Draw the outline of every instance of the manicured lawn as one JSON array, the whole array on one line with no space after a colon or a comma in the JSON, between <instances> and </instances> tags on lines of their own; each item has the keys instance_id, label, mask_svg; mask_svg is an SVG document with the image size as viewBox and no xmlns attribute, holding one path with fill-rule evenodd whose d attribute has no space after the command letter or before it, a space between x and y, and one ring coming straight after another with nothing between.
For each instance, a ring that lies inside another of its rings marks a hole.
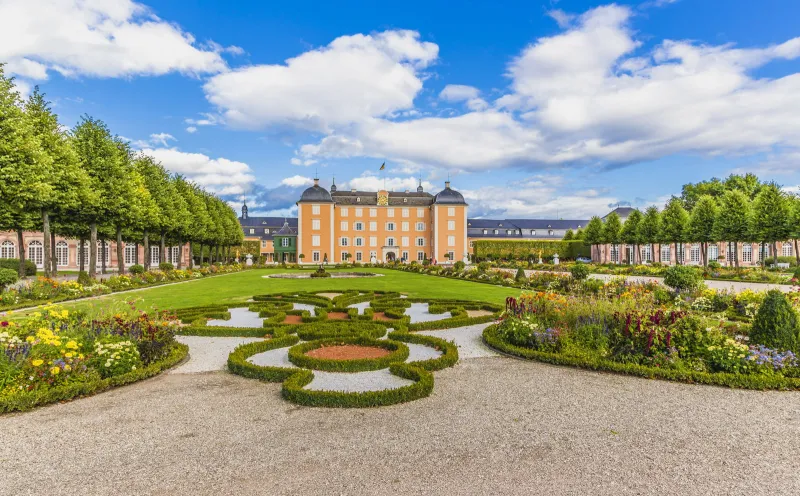
<instances>
[{"instance_id":1,"label":"manicured lawn","mask_svg":"<svg viewBox=\"0 0 800 496\"><path fill-rule=\"evenodd\" d=\"M245 301L254 295L295 291L313 291L359 289L364 290L398 291L413 297L462 299L502 303L507 296L519 296L520 290L479 283L382 269L350 269L356 271L382 273L385 277L345 279L268 279L261 276L273 273L293 272L285 269L258 269L173 285L169 285L141 291L110 295L92 300L60 304L68 308L82 309L92 312L123 311L129 306L125 303L134 299L136 308L144 310L182 308L209 304ZM310 271L293 271L308 273Z\"/></svg>"}]
</instances>

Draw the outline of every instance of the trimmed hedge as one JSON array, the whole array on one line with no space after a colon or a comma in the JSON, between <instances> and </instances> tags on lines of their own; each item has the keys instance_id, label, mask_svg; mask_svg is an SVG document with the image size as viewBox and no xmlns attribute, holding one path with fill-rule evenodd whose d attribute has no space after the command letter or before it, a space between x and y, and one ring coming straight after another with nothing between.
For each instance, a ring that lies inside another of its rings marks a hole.
<instances>
[{"instance_id":1,"label":"trimmed hedge","mask_svg":"<svg viewBox=\"0 0 800 496\"><path fill-rule=\"evenodd\" d=\"M434 379L431 373L421 368L401 363L394 363L389 366L390 373L416 382L400 388L378 391L352 392L323 391L302 389L313 380L313 372L309 370L303 370L293 375L283 383L282 394L285 399L302 405L309 406L340 408L361 408L391 405L411 401L429 396L433 389Z\"/></svg>"},{"instance_id":2,"label":"trimmed hedge","mask_svg":"<svg viewBox=\"0 0 800 496\"><path fill-rule=\"evenodd\" d=\"M358 322L336 321L326 322L297 326L297 335L302 339L308 341L319 339L337 338L363 336L375 339L382 337L386 334L386 326L375 322Z\"/></svg>"},{"instance_id":3,"label":"trimmed hedge","mask_svg":"<svg viewBox=\"0 0 800 496\"><path fill-rule=\"evenodd\" d=\"M261 366L250 363L247 359L254 355L275 349L287 347L297 344L300 340L297 336L284 336L258 342L240 345L229 354L227 365L229 371L240 376L262 380L270 382L282 382L298 372L296 369L280 367Z\"/></svg>"},{"instance_id":4,"label":"trimmed hedge","mask_svg":"<svg viewBox=\"0 0 800 496\"><path fill-rule=\"evenodd\" d=\"M190 336L221 337L264 337L269 334L269 330L264 328L235 327L219 326L191 325L190 326L182 327L176 332L177 335Z\"/></svg>"},{"instance_id":5,"label":"trimmed hedge","mask_svg":"<svg viewBox=\"0 0 800 496\"><path fill-rule=\"evenodd\" d=\"M174 366L186 358L189 348L185 344L175 343L169 353L165 358L133 371L109 378L77 383L70 383L56 387L15 394L11 396L0 398L0 413L17 412L29 410L46 404L70 400L99 393L110 389L139 381L156 375L165 370Z\"/></svg>"},{"instance_id":6,"label":"trimmed hedge","mask_svg":"<svg viewBox=\"0 0 800 496\"><path fill-rule=\"evenodd\" d=\"M558 240L476 240L474 244L474 254L477 259L484 259L488 257L494 260L501 259L526 260L533 259L538 260L540 253L542 258L550 258L556 253L563 259L575 259L582 256L591 257L590 246L579 240L568 241Z\"/></svg>"},{"instance_id":7,"label":"trimmed hedge","mask_svg":"<svg viewBox=\"0 0 800 496\"><path fill-rule=\"evenodd\" d=\"M565 365L592 370L631 375L646 378L747 389L764 390L776 389L781 390L793 390L800 389L800 378L793 378L776 375L752 374L736 374L720 372L713 373L705 372L664 369L636 364L621 363L597 357L585 357L567 356L556 353L543 352L510 344L500 338L497 331L498 326L494 325L486 328L483 333L483 340L490 347L507 354L527 359L535 360L556 365Z\"/></svg>"},{"instance_id":8,"label":"trimmed hedge","mask_svg":"<svg viewBox=\"0 0 800 496\"><path fill-rule=\"evenodd\" d=\"M388 367L391 363L403 362L409 357L409 348L400 342L385 340L379 340L358 336L360 337L319 339L298 344L289 349L288 354L289 360L296 366L308 369L336 372L357 372L379 370ZM388 355L378 358L368 358L348 360L341 360L317 358L305 354L310 351L328 346L337 346L339 345L351 345L377 347L390 351Z\"/></svg>"},{"instance_id":9,"label":"trimmed hedge","mask_svg":"<svg viewBox=\"0 0 800 496\"><path fill-rule=\"evenodd\" d=\"M435 371L450 367L456 364L459 358L458 349L456 345L443 339L434 337L399 331L395 331L390 333L388 337L392 340L416 344L428 346L433 348L442 352L441 356L437 358L419 361L411 362L408 364L429 371Z\"/></svg>"}]
</instances>

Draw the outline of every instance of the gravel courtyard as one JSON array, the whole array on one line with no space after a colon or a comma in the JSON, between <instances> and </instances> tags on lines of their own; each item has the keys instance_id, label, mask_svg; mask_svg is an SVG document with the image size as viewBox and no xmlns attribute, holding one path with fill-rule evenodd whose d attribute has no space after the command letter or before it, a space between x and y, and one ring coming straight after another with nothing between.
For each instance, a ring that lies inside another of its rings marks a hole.
<instances>
[{"instance_id":1,"label":"gravel courtyard","mask_svg":"<svg viewBox=\"0 0 800 496\"><path fill-rule=\"evenodd\" d=\"M470 359L437 373L433 396L406 404L370 410L301 408L279 398L280 384L266 384L225 373L168 374L92 397L0 418L0 494L373 494L797 494L800 490L800 393L738 391L602 374L501 357Z\"/></svg>"}]
</instances>

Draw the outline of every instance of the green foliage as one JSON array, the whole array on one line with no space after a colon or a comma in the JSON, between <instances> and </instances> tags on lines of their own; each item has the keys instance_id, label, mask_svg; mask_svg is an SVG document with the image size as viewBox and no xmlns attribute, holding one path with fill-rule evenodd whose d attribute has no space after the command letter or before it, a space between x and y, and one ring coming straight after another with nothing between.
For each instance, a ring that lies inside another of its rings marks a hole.
<instances>
[{"instance_id":1,"label":"green foliage","mask_svg":"<svg viewBox=\"0 0 800 496\"><path fill-rule=\"evenodd\" d=\"M573 229L567 229L563 238L561 238L565 241L571 241L575 239L575 233L571 230Z\"/></svg>"},{"instance_id":2,"label":"green foliage","mask_svg":"<svg viewBox=\"0 0 800 496\"><path fill-rule=\"evenodd\" d=\"M792 209L787 196L776 183L768 183L762 187L755 199L752 206L751 227L752 237L758 241L772 243L788 239L793 229L790 224Z\"/></svg>"},{"instance_id":3,"label":"green foliage","mask_svg":"<svg viewBox=\"0 0 800 496\"><path fill-rule=\"evenodd\" d=\"M174 265L171 263L167 262L163 262L159 264L159 270L164 271L171 271L175 269Z\"/></svg>"},{"instance_id":4,"label":"green foliage","mask_svg":"<svg viewBox=\"0 0 800 496\"><path fill-rule=\"evenodd\" d=\"M16 283L18 280L18 272L14 270L6 268L0 268L0 291L11 285Z\"/></svg>"},{"instance_id":5,"label":"green foliage","mask_svg":"<svg viewBox=\"0 0 800 496\"><path fill-rule=\"evenodd\" d=\"M750 342L781 350L797 350L800 342L800 327L798 327L798 316L783 293L777 290L770 290L757 312L750 333Z\"/></svg>"},{"instance_id":6,"label":"green foliage","mask_svg":"<svg viewBox=\"0 0 800 496\"><path fill-rule=\"evenodd\" d=\"M0 259L0 268L10 269L15 271L19 273L19 259ZM29 260L25 260L24 265L24 276L35 276L37 273L37 267L33 262Z\"/></svg>"},{"instance_id":7,"label":"green foliage","mask_svg":"<svg viewBox=\"0 0 800 496\"><path fill-rule=\"evenodd\" d=\"M646 209L643 217L638 226L638 238L642 244L650 244L658 242L661 231L661 215L655 206L651 206Z\"/></svg>"},{"instance_id":8,"label":"green foliage","mask_svg":"<svg viewBox=\"0 0 800 496\"><path fill-rule=\"evenodd\" d=\"M466 265L463 261L459 260L460 261L455 262L454 267L455 270L460 272L461 271L465 269Z\"/></svg>"},{"instance_id":9,"label":"green foliage","mask_svg":"<svg viewBox=\"0 0 800 496\"><path fill-rule=\"evenodd\" d=\"M621 220L616 212L613 212L605 218L601 239L603 243L612 244L618 244L622 242L621 234L622 228Z\"/></svg>"},{"instance_id":10,"label":"green foliage","mask_svg":"<svg viewBox=\"0 0 800 496\"><path fill-rule=\"evenodd\" d=\"M570 272L572 276L575 280L581 281L587 279L590 273L589 269L586 264L580 263L576 263L570 268Z\"/></svg>"},{"instance_id":11,"label":"green foliage","mask_svg":"<svg viewBox=\"0 0 800 496\"><path fill-rule=\"evenodd\" d=\"M639 227L643 219L643 215L638 209L634 209L623 224L620 236L622 241L623 242L628 244L637 245L641 243Z\"/></svg>"},{"instance_id":12,"label":"green foliage","mask_svg":"<svg viewBox=\"0 0 800 496\"><path fill-rule=\"evenodd\" d=\"M731 242L737 242L746 240L750 233L750 227L749 223L750 215L750 202L747 196L739 190L730 190L725 192L719 201L719 210L714 224L715 238Z\"/></svg>"},{"instance_id":13,"label":"green foliage","mask_svg":"<svg viewBox=\"0 0 800 496\"><path fill-rule=\"evenodd\" d=\"M357 372L383 369L394 363L404 362L409 357L409 348L401 343L389 340L378 340L360 336L348 338L335 338L315 340L296 345L289 349L288 354L289 360L296 366L308 369L336 372ZM308 352L321 348L342 345L350 345L382 348L389 351L389 354L378 358L368 358L344 360L317 358L307 355Z\"/></svg>"},{"instance_id":14,"label":"green foliage","mask_svg":"<svg viewBox=\"0 0 800 496\"><path fill-rule=\"evenodd\" d=\"M664 284L678 292L688 291L697 288L702 282L702 276L698 270L690 266L682 266L676 265L667 268L664 275Z\"/></svg>"},{"instance_id":15,"label":"green foliage","mask_svg":"<svg viewBox=\"0 0 800 496\"><path fill-rule=\"evenodd\" d=\"M697 201L695 206L690 215L688 227L688 241L707 243L715 241L714 230L714 226L718 212L716 201L710 195L703 195Z\"/></svg>"},{"instance_id":16,"label":"green foliage","mask_svg":"<svg viewBox=\"0 0 800 496\"><path fill-rule=\"evenodd\" d=\"M528 279L523 268L519 268L516 273L515 277L515 281L519 283L525 282Z\"/></svg>"},{"instance_id":17,"label":"green foliage","mask_svg":"<svg viewBox=\"0 0 800 496\"><path fill-rule=\"evenodd\" d=\"M580 256L590 256L590 249L583 241L539 240L477 240L474 244L474 252L477 257L483 259L489 258L493 260L503 259L514 260L527 260L532 259L537 260L540 254L544 258L550 258L557 253L561 259L574 259Z\"/></svg>"},{"instance_id":18,"label":"green foliage","mask_svg":"<svg viewBox=\"0 0 800 496\"><path fill-rule=\"evenodd\" d=\"M142 274L146 271L145 270L143 266L138 264L137 264L130 266L128 269L129 273L133 275L138 275Z\"/></svg>"},{"instance_id":19,"label":"green foliage","mask_svg":"<svg viewBox=\"0 0 800 496\"><path fill-rule=\"evenodd\" d=\"M597 245L603 242L603 221L597 216L593 216L585 229L583 235L583 241L590 245Z\"/></svg>"},{"instance_id":20,"label":"green foliage","mask_svg":"<svg viewBox=\"0 0 800 496\"><path fill-rule=\"evenodd\" d=\"M682 204L679 198L673 197L668 203L661 215L661 232L660 237L663 242L672 243L682 243L687 241L688 235L689 216Z\"/></svg>"},{"instance_id":21,"label":"green foliage","mask_svg":"<svg viewBox=\"0 0 800 496\"><path fill-rule=\"evenodd\" d=\"M77 282L82 285L84 286L91 285L93 281L93 280L86 271L81 271L78 275Z\"/></svg>"}]
</instances>

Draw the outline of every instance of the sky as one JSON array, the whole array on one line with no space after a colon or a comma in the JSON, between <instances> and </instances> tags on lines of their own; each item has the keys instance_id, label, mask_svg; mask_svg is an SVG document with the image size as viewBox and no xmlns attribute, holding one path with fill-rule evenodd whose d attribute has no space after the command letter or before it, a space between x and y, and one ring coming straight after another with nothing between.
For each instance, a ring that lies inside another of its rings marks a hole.
<instances>
[{"instance_id":1,"label":"sky","mask_svg":"<svg viewBox=\"0 0 800 496\"><path fill-rule=\"evenodd\" d=\"M74 126L84 114L100 119L138 149L239 207L245 196L252 215L293 215L301 192L318 176L322 185L373 191L414 189L421 180L426 191L439 192L448 178L470 203L470 217L583 219L604 214L619 204L660 206L685 183L750 171L796 192L800 183L800 23L800 3L795 0L650 0L609 3L575 0L464 2L266 2L260 1L0 0L0 59L25 96L38 84L65 125Z\"/></svg>"}]
</instances>

